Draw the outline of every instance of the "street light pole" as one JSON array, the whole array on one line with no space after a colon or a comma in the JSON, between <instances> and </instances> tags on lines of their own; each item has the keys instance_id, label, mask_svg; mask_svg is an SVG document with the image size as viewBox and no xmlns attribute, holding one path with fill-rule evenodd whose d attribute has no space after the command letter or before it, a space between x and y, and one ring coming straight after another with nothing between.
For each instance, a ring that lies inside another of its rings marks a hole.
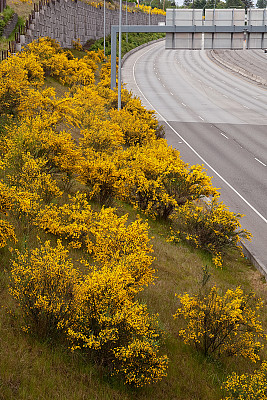
<instances>
[{"instance_id":1,"label":"street light pole","mask_svg":"<svg viewBox=\"0 0 267 400\"><path fill-rule=\"evenodd\" d=\"M149 25L151 25L151 6L152 0L150 0L150 3L149 8L150 6L149 11Z\"/></svg>"},{"instance_id":2,"label":"street light pole","mask_svg":"<svg viewBox=\"0 0 267 400\"><path fill-rule=\"evenodd\" d=\"M127 0L125 0L126 4L126 25L128 25L128 12L127 5L127 3L128 5ZM128 44L128 31L126 34L126 41Z\"/></svg>"},{"instance_id":3,"label":"street light pole","mask_svg":"<svg viewBox=\"0 0 267 400\"><path fill-rule=\"evenodd\" d=\"M104 59L105 61L106 53L106 44L105 40L107 39L105 39L106 35L106 7L105 0L104 1Z\"/></svg>"},{"instance_id":4,"label":"street light pole","mask_svg":"<svg viewBox=\"0 0 267 400\"><path fill-rule=\"evenodd\" d=\"M122 0L120 0L119 20L119 54L118 73L118 110L122 109L121 108L121 50L122 32L122 28L121 30L122 22Z\"/></svg>"}]
</instances>

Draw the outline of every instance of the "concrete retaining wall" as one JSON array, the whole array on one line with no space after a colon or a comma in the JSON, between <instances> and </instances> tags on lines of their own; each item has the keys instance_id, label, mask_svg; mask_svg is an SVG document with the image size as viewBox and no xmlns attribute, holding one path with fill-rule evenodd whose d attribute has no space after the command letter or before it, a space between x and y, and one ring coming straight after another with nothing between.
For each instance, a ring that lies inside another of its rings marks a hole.
<instances>
[{"instance_id":1,"label":"concrete retaining wall","mask_svg":"<svg viewBox=\"0 0 267 400\"><path fill-rule=\"evenodd\" d=\"M41 10L33 12L31 20L25 36L25 43L27 44L40 37L48 36L58 41L62 47L71 47L73 40L80 39L81 44L85 44L89 39L98 39L104 36L104 15L103 8L96 8L90 5L80 1L64 0L52 0L47 4L42 6ZM129 25L149 25L149 15L139 11L135 12L128 12L127 19ZM106 35L111 34L111 25L119 25L119 10L112 10L106 9ZM156 25L160 22L165 22L165 16L151 14L151 25ZM125 10L123 10L122 20L122 24L125 24L126 20Z\"/></svg>"},{"instance_id":2,"label":"concrete retaining wall","mask_svg":"<svg viewBox=\"0 0 267 400\"><path fill-rule=\"evenodd\" d=\"M15 28L16 25L18 21L18 15L15 13L14 13L11 19L5 27L4 27L2 35L3 36L6 38L8 38Z\"/></svg>"}]
</instances>

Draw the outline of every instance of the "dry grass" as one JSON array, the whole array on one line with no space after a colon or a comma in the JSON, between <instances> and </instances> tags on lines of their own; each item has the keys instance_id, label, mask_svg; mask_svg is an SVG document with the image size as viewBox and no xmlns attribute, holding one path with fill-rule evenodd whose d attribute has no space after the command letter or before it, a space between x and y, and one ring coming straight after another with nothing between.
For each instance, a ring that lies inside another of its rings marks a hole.
<instances>
[{"instance_id":1,"label":"dry grass","mask_svg":"<svg viewBox=\"0 0 267 400\"><path fill-rule=\"evenodd\" d=\"M7 5L11 7L19 16L25 20L28 19L29 15L33 9L34 5L32 4L40 2L37 0L30 1L32 0L30 0L26 2L24 2L17 0L6 0Z\"/></svg>"}]
</instances>

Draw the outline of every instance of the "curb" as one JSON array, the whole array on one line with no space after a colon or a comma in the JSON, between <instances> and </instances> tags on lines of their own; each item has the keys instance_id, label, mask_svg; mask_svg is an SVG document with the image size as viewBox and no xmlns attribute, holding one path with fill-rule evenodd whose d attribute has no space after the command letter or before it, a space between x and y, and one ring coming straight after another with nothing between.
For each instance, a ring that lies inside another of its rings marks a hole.
<instances>
[{"instance_id":1,"label":"curb","mask_svg":"<svg viewBox=\"0 0 267 400\"><path fill-rule=\"evenodd\" d=\"M248 245L244 245L244 243L240 242L244 256L249 260L252 264L264 277L266 282L267 282L267 272L266 267L257 257L252 251L253 250L250 250Z\"/></svg>"},{"instance_id":2,"label":"curb","mask_svg":"<svg viewBox=\"0 0 267 400\"><path fill-rule=\"evenodd\" d=\"M211 58L212 58L217 62L227 68L249 79L261 84L261 85L266 86L267 86L267 80L259 76L255 75L244 69L235 65L225 61L214 53L214 49L210 51Z\"/></svg>"}]
</instances>

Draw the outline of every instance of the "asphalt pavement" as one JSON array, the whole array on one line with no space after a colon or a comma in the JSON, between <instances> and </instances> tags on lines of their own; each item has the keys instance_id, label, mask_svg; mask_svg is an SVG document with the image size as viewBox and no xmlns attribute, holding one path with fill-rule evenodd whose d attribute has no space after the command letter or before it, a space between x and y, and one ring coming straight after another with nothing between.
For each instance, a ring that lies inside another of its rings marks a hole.
<instances>
[{"instance_id":1,"label":"asphalt pavement","mask_svg":"<svg viewBox=\"0 0 267 400\"><path fill-rule=\"evenodd\" d=\"M267 89L240 77L213 62L204 50L165 50L165 43L161 42L139 50L126 59L122 71L122 78L127 88L140 98L144 106L155 110L160 124L164 124L167 142L180 151L181 158L190 164L204 164L209 175L213 177L213 186L220 188L221 198L231 211L246 215L241 219L242 226L254 234L251 243L245 243L247 254L258 268L267 276L267 204L266 200L267 190Z\"/></svg>"}]
</instances>

